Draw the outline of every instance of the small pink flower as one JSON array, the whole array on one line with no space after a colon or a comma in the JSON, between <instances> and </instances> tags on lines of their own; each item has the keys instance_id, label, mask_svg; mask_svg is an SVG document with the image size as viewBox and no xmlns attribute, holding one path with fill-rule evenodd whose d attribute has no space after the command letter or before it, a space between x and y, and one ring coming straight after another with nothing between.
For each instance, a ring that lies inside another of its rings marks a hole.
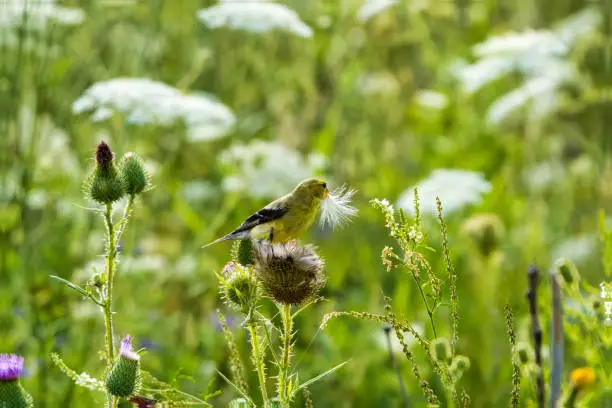
<instances>
[{"instance_id":1,"label":"small pink flower","mask_svg":"<svg viewBox=\"0 0 612 408\"><path fill-rule=\"evenodd\" d=\"M122 341L121 342L120 352L120 356L127 359L135 361L139 361L140 357L137 353L133 351L131 342L131 338L130 335L126 335Z\"/></svg>"}]
</instances>

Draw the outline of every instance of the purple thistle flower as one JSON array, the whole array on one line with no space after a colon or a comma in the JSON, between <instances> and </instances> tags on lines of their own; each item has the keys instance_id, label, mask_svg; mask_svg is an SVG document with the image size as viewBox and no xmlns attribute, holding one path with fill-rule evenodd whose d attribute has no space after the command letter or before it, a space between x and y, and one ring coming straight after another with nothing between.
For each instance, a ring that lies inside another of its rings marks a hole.
<instances>
[{"instance_id":1,"label":"purple thistle flower","mask_svg":"<svg viewBox=\"0 0 612 408\"><path fill-rule=\"evenodd\" d=\"M109 168L113 159L113 154L109 146L102 140L98 145L96 150L95 157L97 163L100 168L106 170Z\"/></svg>"},{"instance_id":2,"label":"purple thistle flower","mask_svg":"<svg viewBox=\"0 0 612 408\"><path fill-rule=\"evenodd\" d=\"M120 356L127 359L135 361L138 361L141 357L135 352L132 350L131 336L127 334L121 342L120 351Z\"/></svg>"},{"instance_id":3,"label":"purple thistle flower","mask_svg":"<svg viewBox=\"0 0 612 408\"><path fill-rule=\"evenodd\" d=\"M13 381L18 379L22 373L23 369L24 358L13 354L0 354L0 381Z\"/></svg>"}]
</instances>

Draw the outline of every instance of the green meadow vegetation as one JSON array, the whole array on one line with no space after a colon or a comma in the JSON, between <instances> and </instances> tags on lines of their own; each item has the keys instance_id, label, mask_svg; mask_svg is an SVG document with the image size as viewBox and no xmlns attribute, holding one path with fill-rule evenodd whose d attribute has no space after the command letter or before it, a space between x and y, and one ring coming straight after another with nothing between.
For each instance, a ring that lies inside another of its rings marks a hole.
<instances>
[{"instance_id":1,"label":"green meadow vegetation","mask_svg":"<svg viewBox=\"0 0 612 408\"><path fill-rule=\"evenodd\" d=\"M612 407L612 147L609 115L612 107L612 6L609 1L293 0L0 0L0 161L0 408L44 407L419 407ZM337 228L316 222L298 241L276 245L246 240L202 246L230 232L251 214L312 176L323 180L358 211Z\"/></svg>"}]
</instances>

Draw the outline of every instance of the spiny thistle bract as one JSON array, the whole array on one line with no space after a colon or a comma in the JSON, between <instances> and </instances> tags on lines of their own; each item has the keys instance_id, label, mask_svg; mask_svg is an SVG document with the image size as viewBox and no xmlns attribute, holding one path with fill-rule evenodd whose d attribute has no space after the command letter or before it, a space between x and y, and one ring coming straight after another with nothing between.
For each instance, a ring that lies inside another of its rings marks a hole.
<instances>
[{"instance_id":1,"label":"spiny thistle bract","mask_svg":"<svg viewBox=\"0 0 612 408\"><path fill-rule=\"evenodd\" d=\"M110 204L120 199L124 196L125 192L123 184L120 178L114 161L113 154L109 146L102 140L98 145L95 154L96 166L91 172L85 181L84 188L85 193L88 197L97 202L103 204Z\"/></svg>"},{"instance_id":2,"label":"spiny thistle bract","mask_svg":"<svg viewBox=\"0 0 612 408\"><path fill-rule=\"evenodd\" d=\"M234 242L232 249L232 259L240 264L244 266L252 265L254 263L253 256L253 244L251 239L243 239Z\"/></svg>"},{"instance_id":3,"label":"spiny thistle bract","mask_svg":"<svg viewBox=\"0 0 612 408\"><path fill-rule=\"evenodd\" d=\"M136 154L132 152L127 152L121 159L119 166L119 172L121 181L124 189L127 194L132 195L140 194L149 184L149 175L145 169L141 158Z\"/></svg>"},{"instance_id":4,"label":"spiny thistle bract","mask_svg":"<svg viewBox=\"0 0 612 408\"><path fill-rule=\"evenodd\" d=\"M32 398L23 388L19 382L19 378L22 373L24 358L13 354L0 354L0 407L5 408L28 408L33 407L33 402Z\"/></svg>"},{"instance_id":5,"label":"spiny thistle bract","mask_svg":"<svg viewBox=\"0 0 612 408\"><path fill-rule=\"evenodd\" d=\"M128 334L121 342L120 354L106 379L106 387L109 393L115 396L122 397L127 397L133 394L139 390L141 382L140 367L140 356L132 350L131 338Z\"/></svg>"},{"instance_id":6,"label":"spiny thistle bract","mask_svg":"<svg viewBox=\"0 0 612 408\"><path fill-rule=\"evenodd\" d=\"M254 247L255 274L268 296L278 303L283 304L300 304L314 296L324 285L326 280L323 272L324 268L324 261L317 255L313 246L301 246L297 241L280 244L257 243Z\"/></svg>"},{"instance_id":7,"label":"spiny thistle bract","mask_svg":"<svg viewBox=\"0 0 612 408\"><path fill-rule=\"evenodd\" d=\"M222 297L227 305L235 309L239 310L246 315L256 306L260 295L257 282L251 272L250 268L246 268L236 262L230 261L224 267L219 277L220 284L220 292Z\"/></svg>"}]
</instances>

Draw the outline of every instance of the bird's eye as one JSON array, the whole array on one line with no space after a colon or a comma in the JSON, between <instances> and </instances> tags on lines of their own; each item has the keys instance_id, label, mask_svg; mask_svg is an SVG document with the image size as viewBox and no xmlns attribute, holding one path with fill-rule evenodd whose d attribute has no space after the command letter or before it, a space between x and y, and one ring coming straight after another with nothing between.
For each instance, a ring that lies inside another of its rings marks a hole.
<instances>
[{"instance_id":1,"label":"bird's eye","mask_svg":"<svg viewBox=\"0 0 612 408\"><path fill-rule=\"evenodd\" d=\"M324 189L327 189L327 183L323 183L322 186Z\"/></svg>"}]
</instances>

